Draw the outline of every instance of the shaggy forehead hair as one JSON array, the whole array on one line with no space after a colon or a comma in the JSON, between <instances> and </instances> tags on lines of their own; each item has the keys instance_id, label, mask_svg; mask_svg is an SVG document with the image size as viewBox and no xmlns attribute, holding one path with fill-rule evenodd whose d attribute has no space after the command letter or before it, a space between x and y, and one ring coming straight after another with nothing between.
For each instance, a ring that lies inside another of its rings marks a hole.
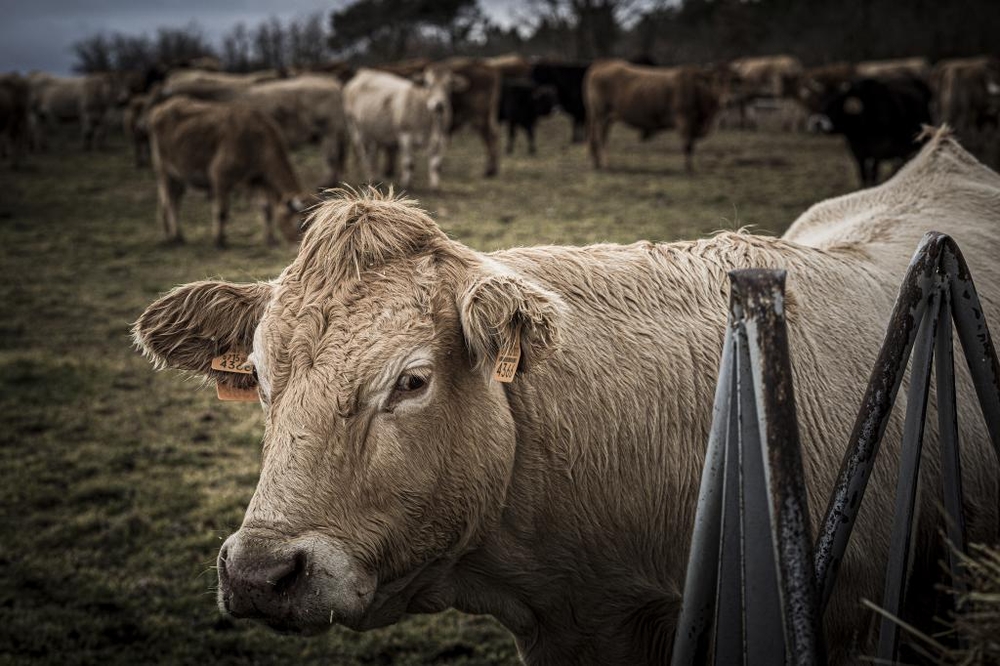
<instances>
[{"instance_id":1,"label":"shaggy forehead hair","mask_svg":"<svg viewBox=\"0 0 1000 666\"><path fill-rule=\"evenodd\" d=\"M332 191L333 197L312 214L297 258L286 270L286 275L301 283L304 288L331 287L361 279L364 273L378 270L396 259L430 254L440 259L460 259L457 245L450 241L423 210L413 200L395 195L391 190L384 194L372 187L362 190L340 189Z\"/></svg>"}]
</instances>

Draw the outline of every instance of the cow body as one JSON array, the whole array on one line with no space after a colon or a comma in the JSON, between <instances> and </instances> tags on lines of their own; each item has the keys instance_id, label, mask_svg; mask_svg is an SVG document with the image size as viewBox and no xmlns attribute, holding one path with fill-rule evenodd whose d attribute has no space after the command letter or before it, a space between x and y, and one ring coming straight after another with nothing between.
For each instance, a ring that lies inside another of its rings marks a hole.
<instances>
[{"instance_id":1,"label":"cow body","mask_svg":"<svg viewBox=\"0 0 1000 666\"><path fill-rule=\"evenodd\" d=\"M486 63L472 58L453 57L442 61L441 65L446 68L453 74L462 78L466 82L461 90L452 90L451 99L452 116L449 132L454 133L467 124L480 136L486 151L487 155L484 177L493 177L499 172L499 131L497 119L501 87L501 73Z\"/></svg>"},{"instance_id":2,"label":"cow body","mask_svg":"<svg viewBox=\"0 0 1000 666\"><path fill-rule=\"evenodd\" d=\"M536 84L541 85L551 86L555 89L560 109L572 118L572 129L571 142L576 143L584 141L586 125L586 106L584 102L583 82L589 65L543 61L535 64L532 69L531 78Z\"/></svg>"},{"instance_id":3,"label":"cow body","mask_svg":"<svg viewBox=\"0 0 1000 666\"><path fill-rule=\"evenodd\" d=\"M508 141L507 150L508 154L513 152L516 132L519 127L527 134L529 154L536 154L535 127L539 118L550 115L556 103L556 92L551 86L540 86L528 79L504 79L502 88L498 119L508 124Z\"/></svg>"},{"instance_id":4,"label":"cow body","mask_svg":"<svg viewBox=\"0 0 1000 666\"><path fill-rule=\"evenodd\" d=\"M819 525L903 273L920 234L932 228L952 234L965 249L993 330L1000 314L1000 179L940 135L893 182L818 205L793 224L785 240L728 233L697 242L514 249L483 255L448 239L412 205L371 194L330 201L316 213L297 259L273 282L240 285L203 281L178 288L149 307L134 327L138 343L154 363L203 373L223 382L250 381L209 370L211 358L224 350L250 351L267 419L260 480L242 525L219 552L219 607L287 631L318 632L336 621L359 630L382 626L409 614L453 608L496 616L513 634L527 664L662 664L669 658L681 594L727 313L728 270L753 266L788 270L787 317L812 524ZM858 599L879 599L888 545L903 406L891 418L825 623L832 664L855 663L870 617ZM965 372L958 367L965 489L971 542L997 538L997 466ZM924 552L937 540L936 466L927 465L915 542ZM513 382L502 386L491 378L499 352L517 348L521 359ZM914 585L925 581L936 560L918 558ZM936 418L930 414L927 432L929 461L936 446Z\"/></svg>"},{"instance_id":5,"label":"cow body","mask_svg":"<svg viewBox=\"0 0 1000 666\"><path fill-rule=\"evenodd\" d=\"M850 150L856 161L862 186L877 184L879 163L888 159L905 159L917 151L916 138L921 132L924 125L931 122L930 109L931 95L929 87L918 79L901 78L892 80L858 79L829 101L824 108L828 131L843 134Z\"/></svg>"},{"instance_id":6,"label":"cow body","mask_svg":"<svg viewBox=\"0 0 1000 666\"><path fill-rule=\"evenodd\" d=\"M166 77L161 94L165 97L184 95L197 99L208 101L223 101L237 96L255 84L276 80L280 77L277 71L265 70L243 74L236 74L200 69L181 69L173 71Z\"/></svg>"},{"instance_id":7,"label":"cow body","mask_svg":"<svg viewBox=\"0 0 1000 666\"><path fill-rule=\"evenodd\" d=\"M327 168L322 184L328 186L335 186L345 171L348 137L344 111L343 88L340 82L333 77L320 75L304 75L296 77L253 84L236 99L266 114L275 121L289 147L293 150L309 144L318 144Z\"/></svg>"},{"instance_id":8,"label":"cow body","mask_svg":"<svg viewBox=\"0 0 1000 666\"><path fill-rule=\"evenodd\" d=\"M451 111L446 83L439 82L427 87L418 86L413 81L385 72L362 68L345 87L344 93L347 122L356 153L369 181L374 180L374 159L379 148L398 149L402 164L401 185L405 188L410 185L413 171L413 152L416 147L422 147L427 151L430 186L436 190L440 184L440 165L444 156Z\"/></svg>"},{"instance_id":9,"label":"cow body","mask_svg":"<svg viewBox=\"0 0 1000 666\"><path fill-rule=\"evenodd\" d=\"M804 69L801 63L797 58L787 55L739 58L731 62L730 66L739 77L742 95L745 99L794 97L797 92Z\"/></svg>"},{"instance_id":10,"label":"cow body","mask_svg":"<svg viewBox=\"0 0 1000 666\"><path fill-rule=\"evenodd\" d=\"M8 159L13 168L17 168L28 146L30 127L29 109L30 99L30 88L27 80L17 73L0 75L0 158Z\"/></svg>"},{"instance_id":11,"label":"cow body","mask_svg":"<svg viewBox=\"0 0 1000 666\"><path fill-rule=\"evenodd\" d=\"M176 217L180 201L187 187L208 190L213 201L213 232L216 245L222 247L225 243L225 224L228 217L230 192L237 187L246 186L264 195L264 241L269 244L275 243L274 228L276 214L279 228L289 241L297 239L301 188L288 156L286 145L275 123L262 112L235 104L203 102L180 97L165 101L150 112L149 123L152 162L157 179L159 214L169 242L183 242Z\"/></svg>"},{"instance_id":12,"label":"cow body","mask_svg":"<svg viewBox=\"0 0 1000 666\"><path fill-rule=\"evenodd\" d=\"M110 75L103 74L91 74L75 77L59 77L43 73L33 73L28 76L31 92L31 110L35 145L41 148L46 144L44 135L58 124L65 122L76 122L80 124L84 148L89 149L102 146L106 133L109 113L115 104L115 94Z\"/></svg>"},{"instance_id":13,"label":"cow body","mask_svg":"<svg viewBox=\"0 0 1000 666\"><path fill-rule=\"evenodd\" d=\"M926 82L929 77L931 70L928 60L922 57L905 58L860 62L855 65L855 76L862 78L872 78L884 81L894 79L918 79Z\"/></svg>"},{"instance_id":14,"label":"cow body","mask_svg":"<svg viewBox=\"0 0 1000 666\"><path fill-rule=\"evenodd\" d=\"M644 138L662 130L676 128L683 141L686 169L691 172L694 141L707 135L719 106L719 99L711 84L711 75L699 68L691 67L666 68L637 66L618 60L598 62L590 67L584 81L590 150L595 168L604 168L606 164L605 148L612 123L619 121L639 130Z\"/></svg>"}]
</instances>

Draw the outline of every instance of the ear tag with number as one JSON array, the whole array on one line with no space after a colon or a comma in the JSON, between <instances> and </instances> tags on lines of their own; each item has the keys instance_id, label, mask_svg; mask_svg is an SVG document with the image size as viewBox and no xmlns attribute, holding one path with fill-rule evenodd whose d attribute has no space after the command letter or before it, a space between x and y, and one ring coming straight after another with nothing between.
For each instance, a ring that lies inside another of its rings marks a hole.
<instances>
[{"instance_id":1,"label":"ear tag with number","mask_svg":"<svg viewBox=\"0 0 1000 666\"><path fill-rule=\"evenodd\" d=\"M499 382L506 383L512 382L516 373L519 363L521 352L520 340L521 326L517 325L508 343L499 353L494 368L493 375L493 379Z\"/></svg>"},{"instance_id":2,"label":"ear tag with number","mask_svg":"<svg viewBox=\"0 0 1000 666\"><path fill-rule=\"evenodd\" d=\"M211 364L211 368L218 371L225 372L245 374L252 374L253 370L253 365L247 361L247 355L236 352L229 352L213 358Z\"/></svg>"}]
</instances>

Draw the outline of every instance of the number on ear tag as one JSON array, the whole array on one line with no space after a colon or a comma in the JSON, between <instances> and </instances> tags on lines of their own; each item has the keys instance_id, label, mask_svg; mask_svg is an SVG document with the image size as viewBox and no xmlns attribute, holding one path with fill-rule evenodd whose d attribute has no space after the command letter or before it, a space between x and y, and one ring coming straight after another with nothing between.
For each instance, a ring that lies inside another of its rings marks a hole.
<instances>
[{"instance_id":1,"label":"number on ear tag","mask_svg":"<svg viewBox=\"0 0 1000 666\"><path fill-rule=\"evenodd\" d=\"M517 325L511 338L506 347L500 350L494 367L493 376L494 380L504 383L508 383L512 382L516 373L519 363L521 353L520 338L521 326Z\"/></svg>"}]
</instances>

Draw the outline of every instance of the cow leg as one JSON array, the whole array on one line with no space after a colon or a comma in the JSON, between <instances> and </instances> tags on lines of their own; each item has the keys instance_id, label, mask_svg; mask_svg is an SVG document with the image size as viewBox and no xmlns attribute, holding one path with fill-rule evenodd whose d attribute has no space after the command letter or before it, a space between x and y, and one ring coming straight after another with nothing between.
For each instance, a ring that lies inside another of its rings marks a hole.
<instances>
[{"instance_id":1,"label":"cow leg","mask_svg":"<svg viewBox=\"0 0 1000 666\"><path fill-rule=\"evenodd\" d=\"M528 138L529 146L529 155L536 155L535 128L534 122L531 122L525 125L525 130Z\"/></svg>"},{"instance_id":2,"label":"cow leg","mask_svg":"<svg viewBox=\"0 0 1000 666\"><path fill-rule=\"evenodd\" d=\"M571 140L572 144L584 143L586 127L585 121L581 120L573 119L572 123Z\"/></svg>"},{"instance_id":3,"label":"cow leg","mask_svg":"<svg viewBox=\"0 0 1000 666\"><path fill-rule=\"evenodd\" d=\"M595 119L590 122L588 130L590 151L595 170L596 169L602 169L606 166L605 159L605 148L609 133L610 127L610 120L599 120Z\"/></svg>"},{"instance_id":4,"label":"cow leg","mask_svg":"<svg viewBox=\"0 0 1000 666\"><path fill-rule=\"evenodd\" d=\"M397 144L401 160L401 168L400 185L403 189L408 188L412 179L413 167L412 136L408 133L401 133L398 138ZM428 151L431 156L434 152L433 147L429 146ZM432 187L434 187L434 176L432 173L431 177L432 183Z\"/></svg>"},{"instance_id":5,"label":"cow leg","mask_svg":"<svg viewBox=\"0 0 1000 666\"><path fill-rule=\"evenodd\" d=\"M338 181L340 176L339 161L339 146L337 141L333 137L328 135L323 140L321 146L321 152L327 167L326 175L320 185L322 187L334 187Z\"/></svg>"},{"instance_id":6,"label":"cow leg","mask_svg":"<svg viewBox=\"0 0 1000 666\"><path fill-rule=\"evenodd\" d=\"M225 225L228 219L229 207L229 196L228 191L221 187L214 188L213 209L213 235L216 247L220 249L226 247L225 230ZM272 235L266 232L265 236ZM270 242L271 239L265 239Z\"/></svg>"},{"instance_id":7,"label":"cow leg","mask_svg":"<svg viewBox=\"0 0 1000 666\"><path fill-rule=\"evenodd\" d=\"M693 162L694 138L686 138L685 140L683 149L685 161L685 172L690 175L694 173Z\"/></svg>"},{"instance_id":8,"label":"cow leg","mask_svg":"<svg viewBox=\"0 0 1000 666\"><path fill-rule=\"evenodd\" d=\"M399 151L398 146L393 145L385 147L384 176L388 180L392 180L395 176L397 159Z\"/></svg>"},{"instance_id":9,"label":"cow leg","mask_svg":"<svg viewBox=\"0 0 1000 666\"><path fill-rule=\"evenodd\" d=\"M278 244L274 231L274 207L276 204L271 198L266 198L262 206L262 217L263 229L262 227L264 241L267 246L274 246ZM278 201L277 205L282 205Z\"/></svg>"},{"instance_id":10,"label":"cow leg","mask_svg":"<svg viewBox=\"0 0 1000 666\"><path fill-rule=\"evenodd\" d=\"M486 169L484 173L484 177L492 177L498 174L499 150L499 143L497 126L495 122L486 122L480 129L480 134L488 152Z\"/></svg>"},{"instance_id":11,"label":"cow leg","mask_svg":"<svg viewBox=\"0 0 1000 666\"><path fill-rule=\"evenodd\" d=\"M173 179L168 176L158 179L158 192L160 217L164 228L167 242L179 244L185 242L179 228L177 218L178 211L185 188L184 183Z\"/></svg>"},{"instance_id":12,"label":"cow leg","mask_svg":"<svg viewBox=\"0 0 1000 666\"><path fill-rule=\"evenodd\" d=\"M516 136L516 124L512 121L508 121L508 140L507 147L506 151L508 155L512 154L514 149L514 144Z\"/></svg>"},{"instance_id":13,"label":"cow leg","mask_svg":"<svg viewBox=\"0 0 1000 666\"><path fill-rule=\"evenodd\" d=\"M352 123L349 128L349 130L357 158L365 179L370 183L374 180L374 174L371 161L374 157L366 148L364 138L356 126Z\"/></svg>"}]
</instances>

